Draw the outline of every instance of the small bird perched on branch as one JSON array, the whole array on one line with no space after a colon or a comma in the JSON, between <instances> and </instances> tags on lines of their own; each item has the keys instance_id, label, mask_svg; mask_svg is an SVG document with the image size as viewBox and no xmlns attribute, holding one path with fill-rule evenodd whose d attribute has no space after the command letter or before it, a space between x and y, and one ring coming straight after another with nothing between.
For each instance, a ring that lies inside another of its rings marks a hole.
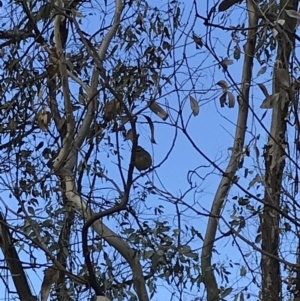
<instances>
[{"instance_id":1,"label":"small bird perched on branch","mask_svg":"<svg viewBox=\"0 0 300 301\"><path fill-rule=\"evenodd\" d=\"M137 146L135 160L134 166L140 171L148 169L152 164L152 159L150 154L144 149L140 146Z\"/></svg>"}]
</instances>

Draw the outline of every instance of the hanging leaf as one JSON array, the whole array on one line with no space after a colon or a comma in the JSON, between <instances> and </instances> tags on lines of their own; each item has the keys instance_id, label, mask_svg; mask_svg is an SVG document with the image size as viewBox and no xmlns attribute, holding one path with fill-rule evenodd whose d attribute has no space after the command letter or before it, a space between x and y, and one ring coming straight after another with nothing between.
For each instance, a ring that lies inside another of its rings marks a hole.
<instances>
[{"instance_id":1,"label":"hanging leaf","mask_svg":"<svg viewBox=\"0 0 300 301\"><path fill-rule=\"evenodd\" d=\"M42 131L47 132L48 128L49 123L50 125L51 117L51 113L49 112L39 111L36 116L37 121L38 125Z\"/></svg>"},{"instance_id":2,"label":"hanging leaf","mask_svg":"<svg viewBox=\"0 0 300 301\"><path fill-rule=\"evenodd\" d=\"M198 49L203 47L203 43L201 37L200 37L193 33L193 37L192 37L194 41L196 44L196 48Z\"/></svg>"},{"instance_id":3,"label":"hanging leaf","mask_svg":"<svg viewBox=\"0 0 300 301\"><path fill-rule=\"evenodd\" d=\"M239 60L241 55L241 50L239 45L237 44L234 48L234 58L237 60Z\"/></svg>"},{"instance_id":4,"label":"hanging leaf","mask_svg":"<svg viewBox=\"0 0 300 301\"><path fill-rule=\"evenodd\" d=\"M143 115L146 119L149 125L150 129L151 135L150 139L151 143L156 144L156 142L154 136L154 125L150 117L146 115Z\"/></svg>"},{"instance_id":5,"label":"hanging leaf","mask_svg":"<svg viewBox=\"0 0 300 301\"><path fill-rule=\"evenodd\" d=\"M226 58L224 59L220 62L220 65L224 68L222 69L227 70L227 66L229 66L233 64L234 63L233 60Z\"/></svg>"},{"instance_id":6,"label":"hanging leaf","mask_svg":"<svg viewBox=\"0 0 300 301\"><path fill-rule=\"evenodd\" d=\"M257 37L258 38L258 42L256 47L255 49L255 53L257 53L257 52L265 43L267 36L267 31L268 27L266 25L263 29L263 33L262 35Z\"/></svg>"},{"instance_id":7,"label":"hanging leaf","mask_svg":"<svg viewBox=\"0 0 300 301\"><path fill-rule=\"evenodd\" d=\"M278 100L279 96L279 93L274 93L274 94L267 96L262 103L260 107L261 108L266 109L270 109L272 108L274 103Z\"/></svg>"},{"instance_id":8,"label":"hanging leaf","mask_svg":"<svg viewBox=\"0 0 300 301\"><path fill-rule=\"evenodd\" d=\"M224 106L226 102L226 98L227 92L226 92L222 94L219 100L220 100L220 106L223 107L224 107Z\"/></svg>"},{"instance_id":9,"label":"hanging leaf","mask_svg":"<svg viewBox=\"0 0 300 301\"><path fill-rule=\"evenodd\" d=\"M233 288L227 288L222 292L220 294L220 298L223 299L229 295L233 290Z\"/></svg>"},{"instance_id":10,"label":"hanging leaf","mask_svg":"<svg viewBox=\"0 0 300 301\"><path fill-rule=\"evenodd\" d=\"M190 105L194 116L197 116L199 113L199 105L196 99L191 96L190 97Z\"/></svg>"},{"instance_id":11,"label":"hanging leaf","mask_svg":"<svg viewBox=\"0 0 300 301\"><path fill-rule=\"evenodd\" d=\"M229 108L233 108L235 105L235 99L234 95L230 92L228 90L227 94L228 98L228 106Z\"/></svg>"},{"instance_id":12,"label":"hanging leaf","mask_svg":"<svg viewBox=\"0 0 300 301\"><path fill-rule=\"evenodd\" d=\"M165 121L168 117L168 115L166 111L158 104L154 101L152 102L147 103L150 104L149 108L158 116L163 120Z\"/></svg>"},{"instance_id":13,"label":"hanging leaf","mask_svg":"<svg viewBox=\"0 0 300 301\"><path fill-rule=\"evenodd\" d=\"M264 74L266 72L267 68L267 66L262 67L259 71L258 70L257 77Z\"/></svg>"},{"instance_id":14,"label":"hanging leaf","mask_svg":"<svg viewBox=\"0 0 300 301\"><path fill-rule=\"evenodd\" d=\"M258 85L266 98L267 97L269 96L268 90L267 92L267 89L264 84L260 83Z\"/></svg>"},{"instance_id":15,"label":"hanging leaf","mask_svg":"<svg viewBox=\"0 0 300 301\"><path fill-rule=\"evenodd\" d=\"M226 81L225 80L221 80L216 83L216 84L220 86L223 90L223 92L227 92L228 90L228 85Z\"/></svg>"}]
</instances>

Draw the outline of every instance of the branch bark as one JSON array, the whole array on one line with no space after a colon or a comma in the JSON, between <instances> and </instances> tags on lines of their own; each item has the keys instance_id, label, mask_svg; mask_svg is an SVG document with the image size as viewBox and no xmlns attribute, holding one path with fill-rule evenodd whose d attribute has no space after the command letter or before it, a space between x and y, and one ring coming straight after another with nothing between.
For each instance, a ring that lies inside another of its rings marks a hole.
<instances>
[{"instance_id":1,"label":"branch bark","mask_svg":"<svg viewBox=\"0 0 300 301\"><path fill-rule=\"evenodd\" d=\"M8 227L7 228L7 223L5 219L0 212L0 246L4 255L5 259L7 263L16 289L19 297L21 301L37 301L37 299L31 292L30 287L17 251L14 246L13 239Z\"/></svg>"},{"instance_id":2,"label":"branch bark","mask_svg":"<svg viewBox=\"0 0 300 301\"><path fill-rule=\"evenodd\" d=\"M227 167L216 192L210 213L211 213L207 226L205 235L201 257L201 266L203 279L207 292L207 301L215 301L219 300L219 290L212 266L212 252L218 224L220 213L224 203L224 201L232 185L231 179L233 179L239 165L240 159L243 149L247 124L249 101L249 92L252 75L252 69L255 52L257 19L256 11L253 0L247 0L247 5L249 28L246 45L245 46L245 54L243 66L242 81L238 117L232 154Z\"/></svg>"},{"instance_id":3,"label":"branch bark","mask_svg":"<svg viewBox=\"0 0 300 301\"><path fill-rule=\"evenodd\" d=\"M273 255L273 257L262 254L261 260L262 280L262 301L278 301L282 300L281 291L282 287L282 283L280 275L280 263L277 259L280 240L280 230L279 228L280 214L269 205L280 207L281 188L283 173L285 165L285 147L286 125L290 101L294 101L288 97L292 94L286 88L281 86L281 79L276 76L277 68L288 70L291 52L294 48L295 38L294 30L296 23L295 19L288 17L284 9L297 11L298 1L294 0L283 0L279 2L282 13L280 18L285 20L285 27L289 30L284 33L283 32L276 37L278 42L277 53L277 57L273 72L273 93L279 93L279 99L273 105L270 133L268 143L265 147L265 155L264 153L266 175L265 173L265 179L264 208L261 217L262 251ZM293 34L286 34L290 32Z\"/></svg>"}]
</instances>

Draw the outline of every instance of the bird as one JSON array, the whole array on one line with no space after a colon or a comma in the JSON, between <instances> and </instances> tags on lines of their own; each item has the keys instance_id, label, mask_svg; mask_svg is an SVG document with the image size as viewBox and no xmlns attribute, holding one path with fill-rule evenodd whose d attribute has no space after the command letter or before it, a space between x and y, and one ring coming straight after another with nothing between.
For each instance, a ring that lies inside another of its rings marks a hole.
<instances>
[{"instance_id":1,"label":"bird","mask_svg":"<svg viewBox=\"0 0 300 301\"><path fill-rule=\"evenodd\" d=\"M148 169L152 164L152 160L151 156L145 149L140 146L137 146L135 159L134 166L140 171L142 171Z\"/></svg>"}]
</instances>

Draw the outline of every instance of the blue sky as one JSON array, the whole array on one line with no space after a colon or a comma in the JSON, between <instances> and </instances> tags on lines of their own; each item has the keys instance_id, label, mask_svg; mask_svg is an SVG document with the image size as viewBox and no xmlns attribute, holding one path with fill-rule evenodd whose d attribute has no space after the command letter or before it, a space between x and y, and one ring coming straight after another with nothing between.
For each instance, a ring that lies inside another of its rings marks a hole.
<instances>
[{"instance_id":1,"label":"blue sky","mask_svg":"<svg viewBox=\"0 0 300 301\"><path fill-rule=\"evenodd\" d=\"M165 102L171 107L178 108L178 102L186 101L183 111L183 115L185 122L190 118L191 112L188 96L192 96L199 100L200 112L198 116L192 116L189 122L188 133L197 146L205 154L222 168L226 166L233 140L237 115L237 104L232 110L227 107L221 108L219 104L219 98L221 94L221 88L215 83L226 78L223 72L218 66L216 61L203 49L197 50L190 37L186 49L178 48L175 53L178 59L182 58L183 49L188 59L188 67L183 66L176 75L177 82L184 84L178 98L177 94L173 92L160 99L160 104ZM184 201L202 212L210 209L213 198L221 176L192 146L183 133L179 131L176 140L175 147L167 161L157 170L159 181L155 173L149 176L157 187L162 188L161 182L166 190L179 197L191 186L186 180L188 172L198 166L199 177L193 177L193 184L197 185L197 189L193 190L185 197ZM140 144L148 150L154 157L154 164L159 163L165 156L174 141L174 127L170 125L168 120L164 123L156 116L152 114L155 125L155 133L156 145L150 144L148 124L138 126L138 131L141 135ZM231 260L244 265L239 251L230 238L223 238L216 243L216 248L220 254L214 256L214 262L220 262L228 265ZM141 218L149 219L153 214L153 208L163 204L165 213L160 219L165 219L176 225L176 211L173 205L154 196L148 196L145 205L138 205L144 214ZM230 33L219 29L214 29L210 34L211 42L215 52L219 58L227 58L227 48L231 39ZM207 29L199 19L193 24L194 14L189 15L193 3L186 1L182 22L187 24L185 31L192 35L192 30L198 35L205 38L207 34ZM202 216L197 216L189 210L184 215L183 224L192 225L204 236L206 225L206 218ZM226 19L222 18L223 14L219 13L214 21L228 27L243 23L245 16L242 9L238 9ZM108 157L104 151L100 156L108 170L110 175L117 183L122 183L116 167L116 157ZM241 288L249 283L251 278L239 276L240 265L231 269L230 282L228 286L232 285L236 288ZM264 96L257 87L251 90L251 100L254 110L258 116L262 116L264 110L259 108ZM238 85L241 78L243 55L240 60L229 66L229 72ZM82 21L87 30L95 31L99 25L99 15L85 16ZM232 210L232 206L237 202L231 199L236 194L244 195L234 187L229 196L223 214L229 221ZM40 269L37 273L27 271L36 295L39 291L42 277ZM263 144L267 136L258 124L253 127L252 122L253 115L249 114L249 126L255 134L261 133L262 138L259 143ZM129 161L130 151L130 143L125 142L123 153L125 169ZM159 292L154 299L171 298L167 288L160 287ZM252 226L247 229L249 237L253 237L258 222L253 219ZM270 78L269 71L255 79L255 82L263 82ZM151 1L151 5L165 8L165 1ZM252 253L248 258L251 263L256 259L259 265L259 254ZM245 158L245 165L250 167L257 164L250 158ZM269 125L271 113L269 111L264 119L265 126ZM240 184L247 186L251 179L251 175L246 179L241 179ZM251 253L251 248L241 243L244 253ZM188 71L196 73L198 78L189 79ZM110 220L108 224L113 228L118 230L118 225ZM204 3L198 4L201 8L200 14L205 15ZM45 257L42 253L38 255L38 260L45 263ZM261 67L257 64L254 68L254 77ZM202 245L192 243L192 247L198 250ZM183 45L186 37L183 36L177 45ZM213 1L209 1L209 7L213 6ZM241 41L240 45L241 49L245 41ZM192 90L194 84L196 90L199 94ZM146 178L141 179L141 183L146 182ZM189 300L194 298L191 296L185 296ZM253 137L248 135L247 142ZM243 169L238 173L242 177ZM232 89L234 96L238 93ZM15 204L10 204L14 210ZM25 262L27 256L23 254ZM232 57L232 49L229 53Z\"/></svg>"}]
</instances>

